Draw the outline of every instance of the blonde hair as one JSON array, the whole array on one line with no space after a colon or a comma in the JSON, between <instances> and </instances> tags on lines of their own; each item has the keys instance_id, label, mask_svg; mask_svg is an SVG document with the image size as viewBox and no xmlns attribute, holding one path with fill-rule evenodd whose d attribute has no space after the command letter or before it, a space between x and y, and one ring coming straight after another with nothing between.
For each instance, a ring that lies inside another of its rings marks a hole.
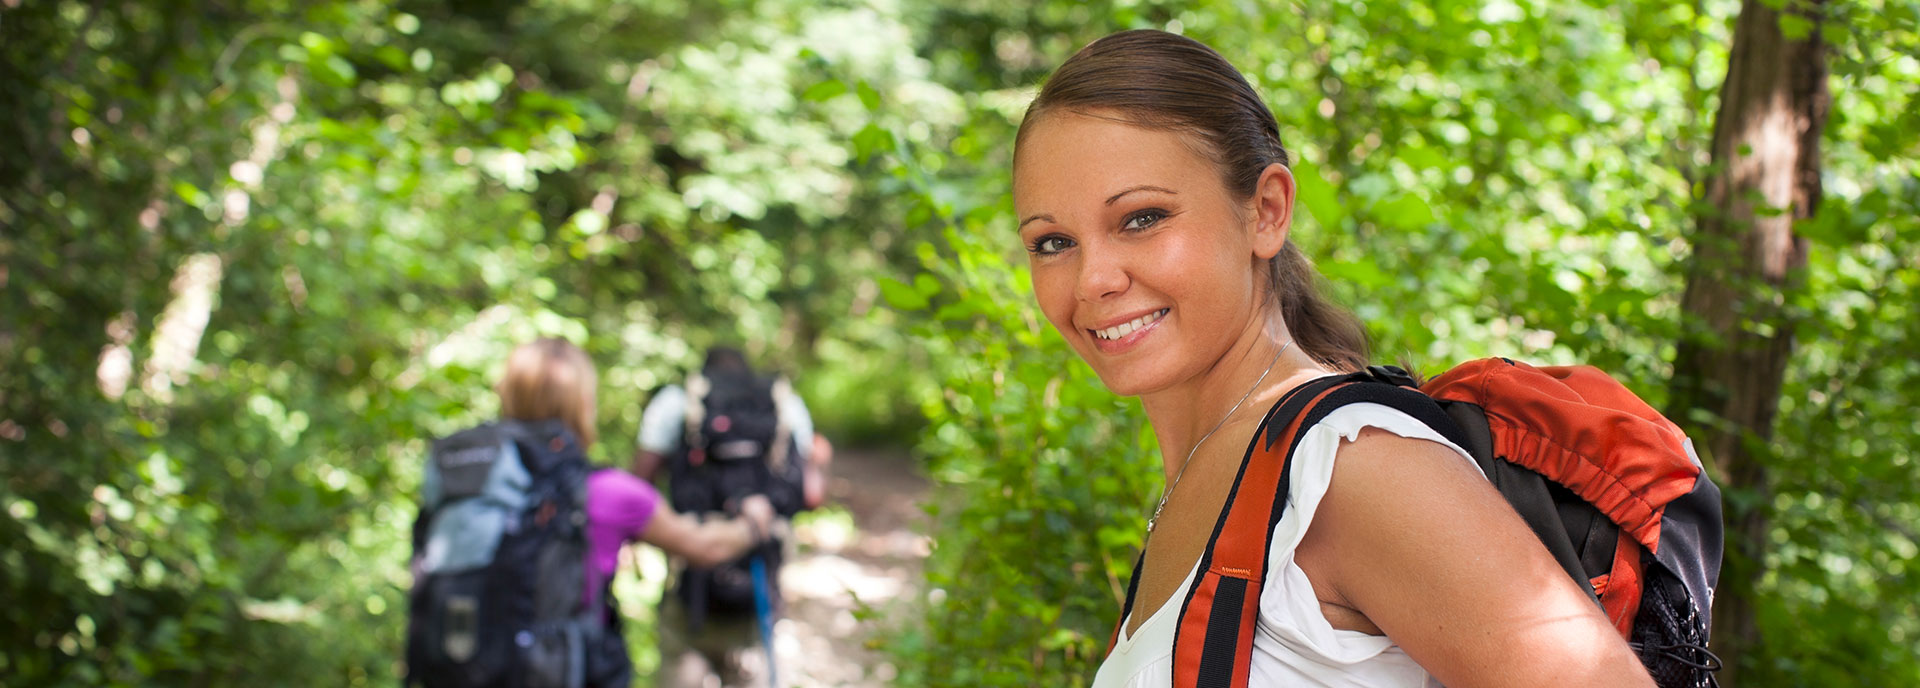
<instances>
[{"instance_id":1,"label":"blonde hair","mask_svg":"<svg viewBox=\"0 0 1920 688\"><path fill-rule=\"evenodd\" d=\"M559 419L573 432L583 448L592 445L598 435L595 431L597 376L591 360L583 350L565 339L542 338L517 347L508 358L505 370L496 388L501 402L501 417L531 421Z\"/></svg>"}]
</instances>

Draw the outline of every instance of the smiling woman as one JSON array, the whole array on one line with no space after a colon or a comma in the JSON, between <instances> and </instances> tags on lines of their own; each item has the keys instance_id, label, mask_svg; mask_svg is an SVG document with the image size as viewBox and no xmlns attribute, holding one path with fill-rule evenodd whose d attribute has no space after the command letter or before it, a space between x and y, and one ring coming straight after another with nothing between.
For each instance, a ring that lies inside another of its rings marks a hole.
<instances>
[{"instance_id":1,"label":"smiling woman","mask_svg":"<svg viewBox=\"0 0 1920 688\"><path fill-rule=\"evenodd\" d=\"M1045 315L1117 394L1139 395L1182 379L1192 379L1223 357L1237 339L1251 344L1253 338L1218 336L1229 329L1265 329L1264 319L1253 317L1272 286L1258 283L1253 263L1271 257L1284 239L1284 224L1267 223L1268 231L1242 231L1252 225L1242 204L1218 180L1209 160L1193 154L1183 137L1132 125L1102 113L1082 114L1069 110L1028 121L1015 168L1016 199L1024 214L1023 236L1028 240L1036 292ZM1291 204L1291 179L1281 167L1273 182L1289 191L1275 202ZM1027 200L1042 200L1046 212L1025 216ZM1219 278L1199 281L1188 277L1205 273ZM1150 339L1165 339L1163 346L1144 346Z\"/></svg>"},{"instance_id":2,"label":"smiling woman","mask_svg":"<svg viewBox=\"0 0 1920 688\"><path fill-rule=\"evenodd\" d=\"M1648 685L1648 677L1596 606L1567 578L1456 444L1405 412L1374 403L1345 404L1306 423L1282 408L1290 394L1366 366L1366 345L1357 321L1318 295L1311 265L1289 240L1296 191L1275 118L1231 64L1202 43L1159 31L1129 31L1092 42L1058 69L1029 108L1017 138L1012 191L1038 303L1052 325L1115 394L1140 397L1160 443L1168 486L1160 498L1111 651L1096 678L1095 686L1279 685L1414 686ZM1279 473L1283 490L1264 552L1220 536L1243 478ZM1240 633L1220 635L1204 614L1237 601L1255 617ZM1288 470L1257 464L1275 456L1260 448L1284 428L1295 440ZM1257 574L1221 562L1252 561Z\"/></svg>"}]
</instances>

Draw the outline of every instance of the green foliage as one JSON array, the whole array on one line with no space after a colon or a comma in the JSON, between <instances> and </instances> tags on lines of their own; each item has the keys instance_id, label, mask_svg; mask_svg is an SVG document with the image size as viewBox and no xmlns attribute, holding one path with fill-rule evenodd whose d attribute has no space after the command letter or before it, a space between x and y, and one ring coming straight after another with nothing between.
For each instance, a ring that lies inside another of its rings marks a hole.
<instances>
[{"instance_id":1,"label":"green foliage","mask_svg":"<svg viewBox=\"0 0 1920 688\"><path fill-rule=\"evenodd\" d=\"M912 431L914 408L903 377L871 360L905 345L888 314L872 312L873 275L888 270L886 207L856 183L847 145L876 94L916 68L905 45L862 8L760 3L310 3L192 3L11 3L0 9L0 105L8 147L0 171L0 527L0 674L26 685L389 683L396 677L406 586L407 538L424 439L492 416L491 378L511 345L543 333L581 340L602 365L603 460L624 461L645 392L680 375L709 343L735 342L816 392L821 425L886 439ZM798 99L811 85L837 77L859 86L845 98ZM650 647L644 615L630 639ZM835 39L849 30L875 38L855 44Z\"/></svg>"},{"instance_id":2,"label":"green foliage","mask_svg":"<svg viewBox=\"0 0 1920 688\"><path fill-rule=\"evenodd\" d=\"M945 230L941 249L922 243L921 256L939 283L927 278L903 307L935 310L932 319L918 327L942 385L925 407L931 426L921 448L931 456L929 471L949 490L931 512L942 525L926 578L933 596L924 621L926 654L901 680L908 685L1071 685L1091 682L1091 661L1104 653L1107 625L1123 596L1133 560L1125 554L1138 534L1158 463L1154 439L1137 404L1111 395L1028 305L1025 277L1006 256L1004 236L963 231L956 225ZM975 215L986 228L1011 226L1011 216L996 213Z\"/></svg>"}]
</instances>

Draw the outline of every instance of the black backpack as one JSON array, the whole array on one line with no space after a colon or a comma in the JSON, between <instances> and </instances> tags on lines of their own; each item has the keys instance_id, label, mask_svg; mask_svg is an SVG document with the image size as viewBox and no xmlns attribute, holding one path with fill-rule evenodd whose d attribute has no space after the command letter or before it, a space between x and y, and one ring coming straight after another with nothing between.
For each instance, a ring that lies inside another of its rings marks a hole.
<instances>
[{"instance_id":1,"label":"black backpack","mask_svg":"<svg viewBox=\"0 0 1920 688\"><path fill-rule=\"evenodd\" d=\"M630 679L630 665L617 627L609 581L601 582L600 603L588 609L585 603L587 560L586 479L591 469L575 436L556 421L490 423L434 441L424 477L422 508L413 528L415 582L410 597L406 652L406 685L432 688L625 686Z\"/></svg>"},{"instance_id":2,"label":"black backpack","mask_svg":"<svg viewBox=\"0 0 1920 688\"><path fill-rule=\"evenodd\" d=\"M783 378L757 376L745 371L696 374L687 380L686 427L681 449L669 461L669 497L675 510L699 518L737 513L739 499L755 494L765 495L779 515L789 517L804 509L803 492L804 471L792 433L780 420L776 398L790 393ZM686 608L690 625L698 630L708 614L738 617L754 614L755 597L749 561L758 556L767 567L769 584L775 586L783 549L777 540L771 540L741 558L712 568L687 567L676 591Z\"/></svg>"}]
</instances>

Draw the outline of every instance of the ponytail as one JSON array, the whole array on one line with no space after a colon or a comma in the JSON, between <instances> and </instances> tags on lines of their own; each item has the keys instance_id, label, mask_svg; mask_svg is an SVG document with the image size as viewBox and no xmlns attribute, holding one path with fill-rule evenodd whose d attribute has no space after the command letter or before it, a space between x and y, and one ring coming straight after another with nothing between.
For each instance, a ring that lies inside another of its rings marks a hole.
<instances>
[{"instance_id":1,"label":"ponytail","mask_svg":"<svg viewBox=\"0 0 1920 688\"><path fill-rule=\"evenodd\" d=\"M1278 303L1282 317L1297 346L1322 364L1336 370L1349 372L1362 370L1369 364L1368 345L1364 329L1354 315L1325 297L1315 279L1319 275L1305 256L1290 239L1274 258L1267 262L1270 292Z\"/></svg>"}]
</instances>

